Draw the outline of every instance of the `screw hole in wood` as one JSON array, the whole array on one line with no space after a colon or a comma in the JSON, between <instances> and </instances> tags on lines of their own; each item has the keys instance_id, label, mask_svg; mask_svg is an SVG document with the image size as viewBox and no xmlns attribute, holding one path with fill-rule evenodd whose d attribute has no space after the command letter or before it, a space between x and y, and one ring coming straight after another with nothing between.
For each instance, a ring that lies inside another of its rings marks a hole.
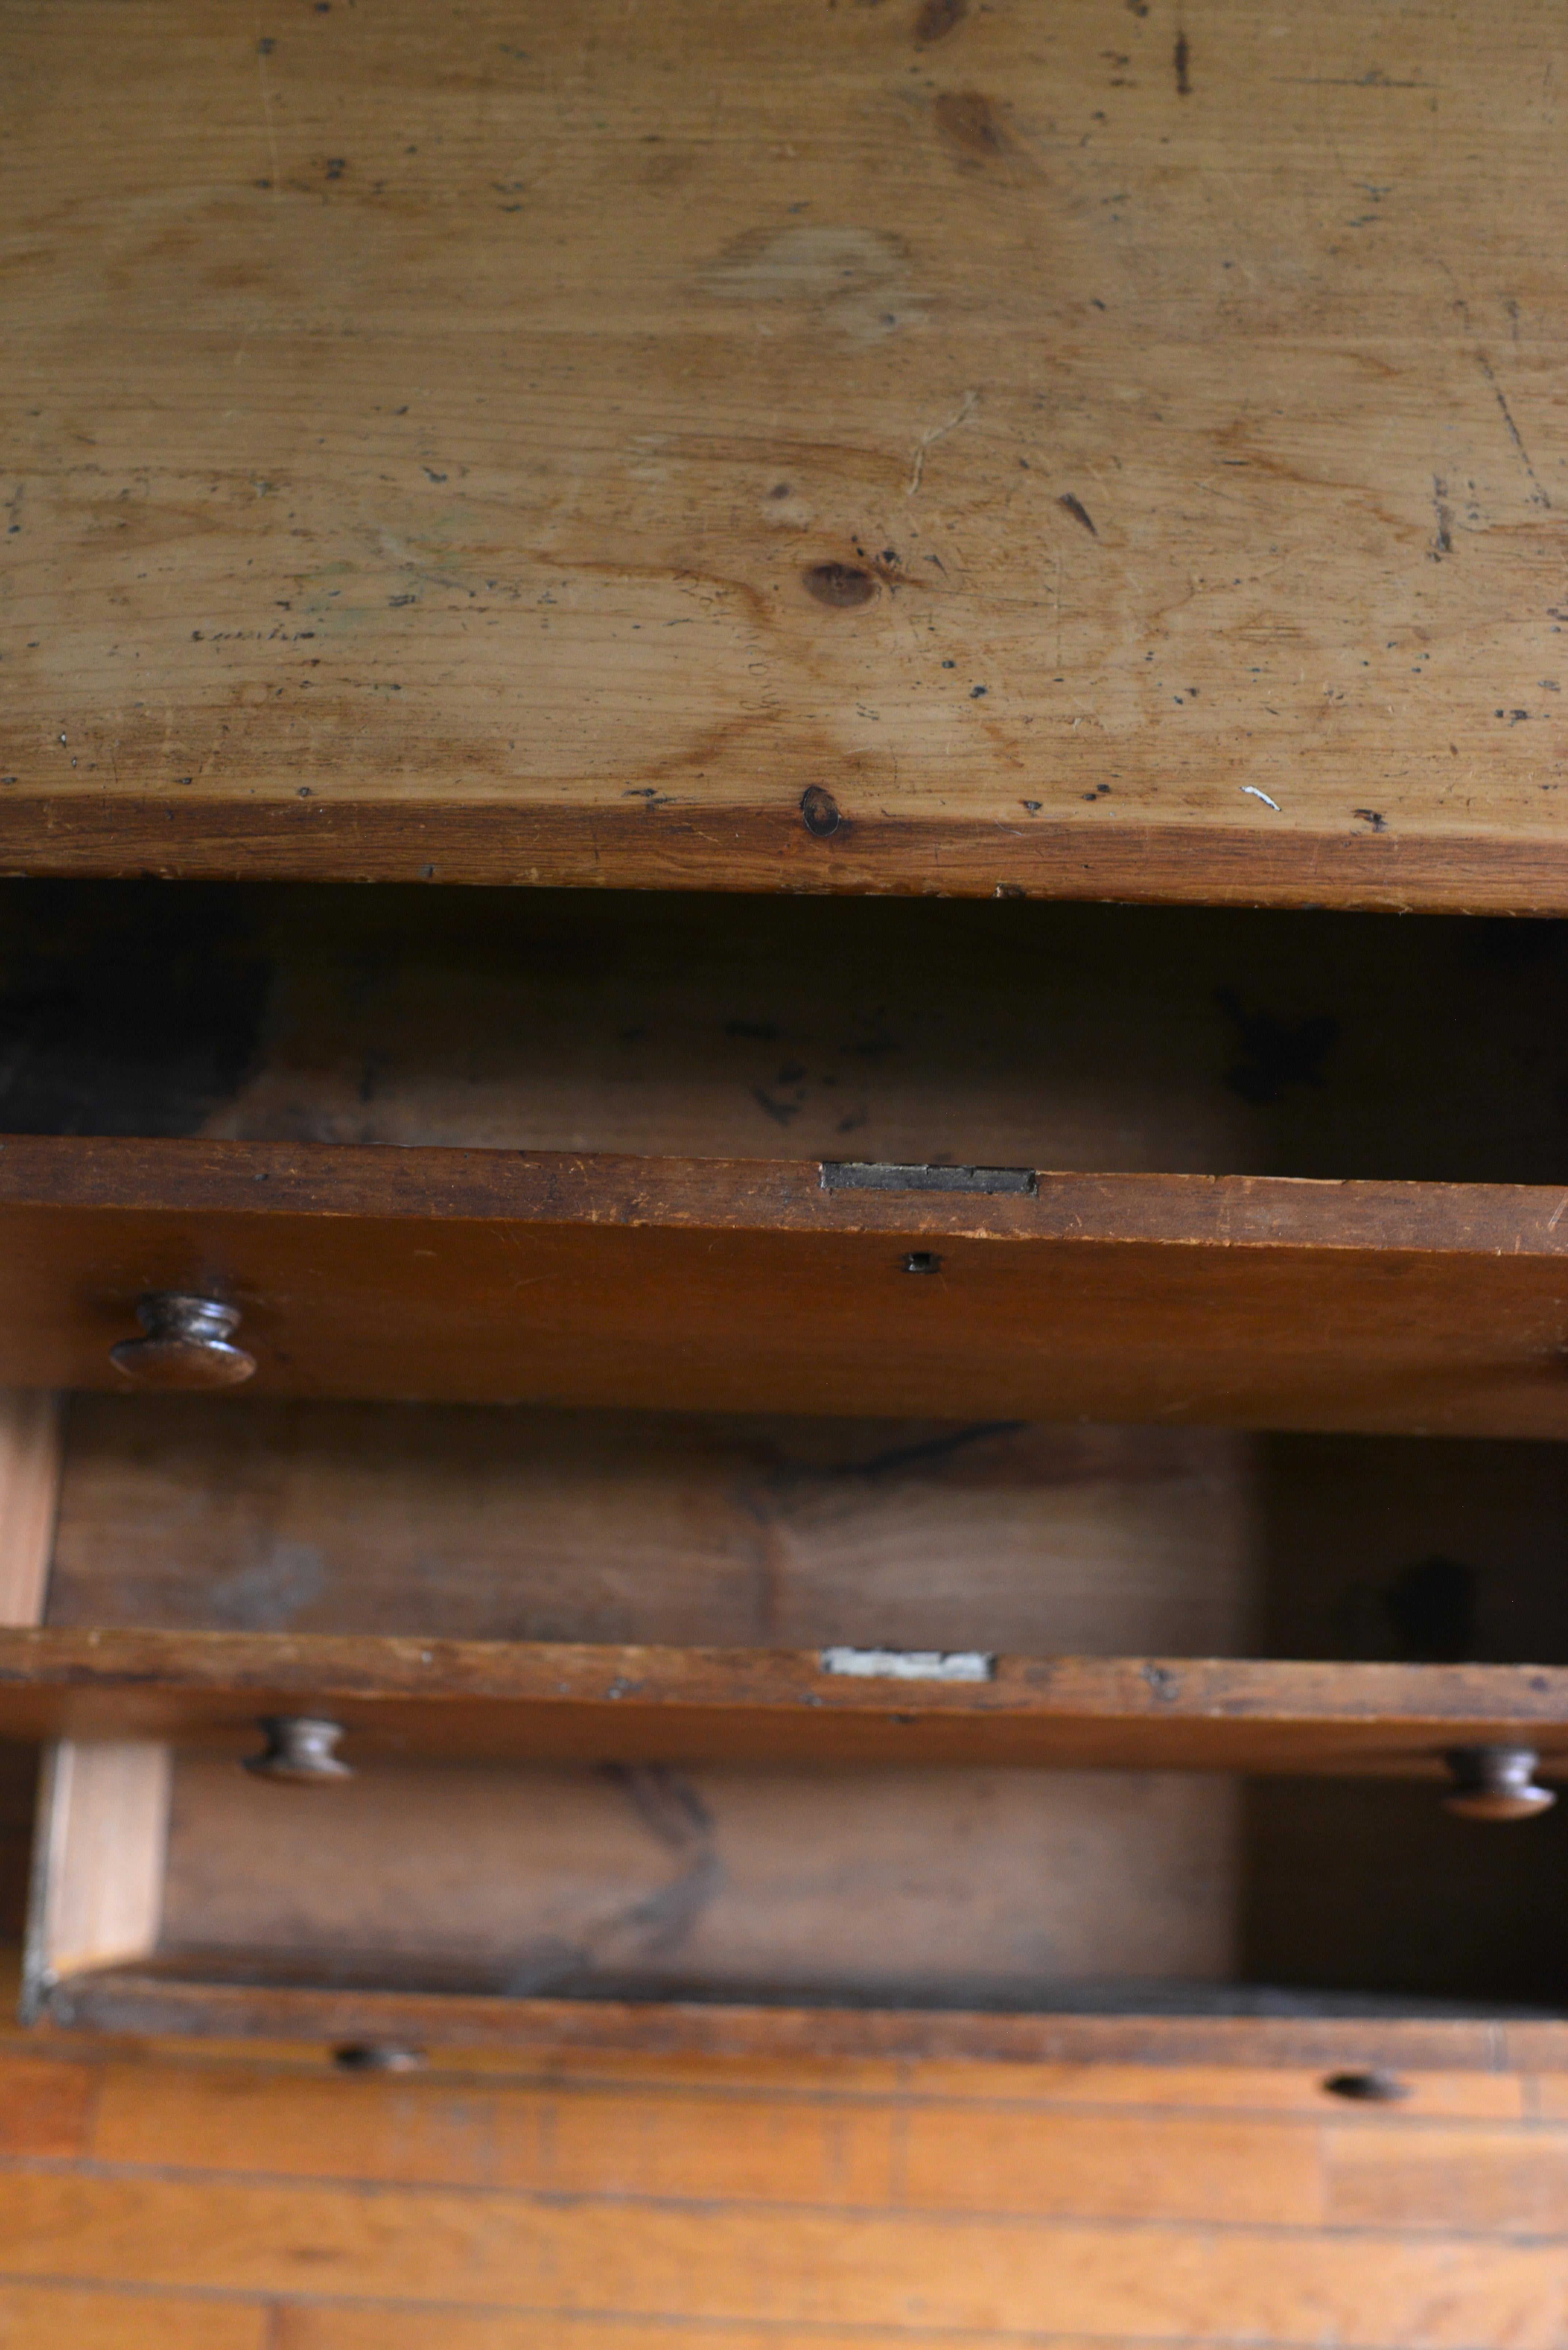
<instances>
[{"instance_id":1,"label":"screw hole in wood","mask_svg":"<svg viewBox=\"0 0 1568 2350\"><path fill-rule=\"evenodd\" d=\"M1385 2070L1378 2068L1344 2070L1328 2074L1320 2085L1325 2093L1348 2101L1374 2103L1391 2103L1402 2101L1412 2094L1409 2085Z\"/></svg>"},{"instance_id":2,"label":"screw hole in wood","mask_svg":"<svg viewBox=\"0 0 1568 2350\"><path fill-rule=\"evenodd\" d=\"M397 2044L354 2043L338 2046L332 2051L332 2061L338 2070L350 2074L404 2074L422 2069L426 2060L422 2051Z\"/></svg>"}]
</instances>

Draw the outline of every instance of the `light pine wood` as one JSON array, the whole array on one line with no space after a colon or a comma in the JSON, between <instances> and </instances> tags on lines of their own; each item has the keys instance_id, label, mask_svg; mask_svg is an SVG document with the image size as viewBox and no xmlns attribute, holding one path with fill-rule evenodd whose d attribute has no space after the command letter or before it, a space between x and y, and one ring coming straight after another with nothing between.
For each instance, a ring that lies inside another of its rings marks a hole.
<instances>
[{"instance_id":1,"label":"light pine wood","mask_svg":"<svg viewBox=\"0 0 1568 2350\"><path fill-rule=\"evenodd\" d=\"M0 1390L0 1627L36 1625L44 1619L54 1538L61 1470L62 1398L46 1389Z\"/></svg>"},{"instance_id":2,"label":"light pine wood","mask_svg":"<svg viewBox=\"0 0 1568 2350\"><path fill-rule=\"evenodd\" d=\"M63 1738L47 1748L40 1781L28 1926L25 2003L36 2012L55 1983L75 1973L145 1956L157 1943L163 1897L171 1766L171 1750L152 1741L80 1742Z\"/></svg>"},{"instance_id":3,"label":"light pine wood","mask_svg":"<svg viewBox=\"0 0 1568 2350\"><path fill-rule=\"evenodd\" d=\"M497 0L438 25L421 4L307 9L268 28L211 0L90 0L66 11L19 5L7 48L15 252L5 367L15 650L7 656L0 845L12 868L1080 894L1564 910L1568 850L1558 809L1567 466L1559 399L1564 231L1551 0L1387 13L1255 0L1080 9L688 4L631 16L602 0L519 24Z\"/></svg>"}]
</instances>

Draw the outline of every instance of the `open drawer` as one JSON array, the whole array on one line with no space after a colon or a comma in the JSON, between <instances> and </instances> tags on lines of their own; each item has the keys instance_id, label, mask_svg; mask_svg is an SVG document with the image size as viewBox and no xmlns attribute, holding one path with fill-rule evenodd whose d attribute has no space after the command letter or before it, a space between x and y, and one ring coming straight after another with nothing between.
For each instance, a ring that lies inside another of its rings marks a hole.
<instances>
[{"instance_id":1,"label":"open drawer","mask_svg":"<svg viewBox=\"0 0 1568 2350\"><path fill-rule=\"evenodd\" d=\"M1540 1436L1568 1434L1568 1232L1563 1188L1568 959L1560 925L1041 905L566 897L549 893L91 886L5 884L0 915L0 1380L67 1388L254 1377L258 1393L805 1412L1013 1416Z\"/></svg>"},{"instance_id":2,"label":"open drawer","mask_svg":"<svg viewBox=\"0 0 1568 2350\"><path fill-rule=\"evenodd\" d=\"M1480 1754L1533 1755L1541 1794L1568 1769L1568 1671L1507 1659L1563 1655L1560 1532L1567 1462L1555 1445L1241 1436L1220 1431L779 1420L282 1401L79 1398L73 1407L40 1627L0 1638L0 1733L55 1740L39 1815L30 2008L61 2024L432 2042L850 2048L1362 2064L1474 2064L1568 2061L1563 1808L1492 1825L1447 1808ZM334 1722L302 1750L353 1769L308 1783L241 1766L301 1755L281 1722Z\"/></svg>"}]
</instances>

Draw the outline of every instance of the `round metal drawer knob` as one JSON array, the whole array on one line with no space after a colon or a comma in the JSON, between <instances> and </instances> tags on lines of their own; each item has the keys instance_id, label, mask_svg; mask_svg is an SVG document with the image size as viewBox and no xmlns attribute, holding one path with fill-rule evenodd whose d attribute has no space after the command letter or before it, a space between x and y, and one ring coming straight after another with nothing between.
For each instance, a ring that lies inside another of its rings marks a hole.
<instances>
[{"instance_id":1,"label":"round metal drawer knob","mask_svg":"<svg viewBox=\"0 0 1568 2350\"><path fill-rule=\"evenodd\" d=\"M1527 1747L1490 1746L1453 1750L1446 1757L1455 1790L1444 1799L1447 1809L1463 1817L1490 1822L1515 1821L1537 1816L1552 1807L1557 1798L1552 1791L1534 1783L1533 1775L1540 1758L1535 1751Z\"/></svg>"},{"instance_id":2,"label":"round metal drawer knob","mask_svg":"<svg viewBox=\"0 0 1568 2350\"><path fill-rule=\"evenodd\" d=\"M245 1759L244 1769L256 1776L280 1783L320 1786L353 1778L353 1770L336 1756L335 1748L343 1732L340 1723L311 1717L271 1717L260 1723L267 1742L262 1753Z\"/></svg>"},{"instance_id":3,"label":"round metal drawer knob","mask_svg":"<svg viewBox=\"0 0 1568 2350\"><path fill-rule=\"evenodd\" d=\"M141 1387L166 1391L213 1389L234 1386L249 1378L257 1367L254 1357L231 1340L241 1318L239 1310L213 1300L161 1292L144 1296L135 1308L144 1336L120 1342L110 1350L116 1367Z\"/></svg>"}]
</instances>

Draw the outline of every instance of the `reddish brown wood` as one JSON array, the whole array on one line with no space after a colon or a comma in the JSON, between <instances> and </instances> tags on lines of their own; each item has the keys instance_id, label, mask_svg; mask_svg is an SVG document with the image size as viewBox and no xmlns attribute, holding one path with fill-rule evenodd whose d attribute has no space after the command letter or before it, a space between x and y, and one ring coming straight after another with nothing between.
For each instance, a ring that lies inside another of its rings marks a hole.
<instances>
[{"instance_id":1,"label":"reddish brown wood","mask_svg":"<svg viewBox=\"0 0 1568 2350\"><path fill-rule=\"evenodd\" d=\"M330 1636L47 1630L0 1632L0 1736L144 1739L256 1746L255 1724L270 1715L325 1715L347 1726L346 1760L360 1742L373 1750L497 1759L934 1762L1443 1776L1443 1753L1457 1746L1516 1743L1540 1748L1550 1770L1568 1770L1568 1668L1352 1664L1178 1659L1000 1658L987 1683L852 1679L823 1670L817 1651L489 1643Z\"/></svg>"},{"instance_id":2,"label":"reddish brown wood","mask_svg":"<svg viewBox=\"0 0 1568 2350\"><path fill-rule=\"evenodd\" d=\"M1192 1420L1246 1426L1537 1435L1568 1434L1568 1194L1545 1187L1309 1182L1262 1178L1042 1175L1036 1196L824 1189L818 1164L449 1150L16 1138L0 1147L0 1381L87 1388L114 1383L109 1350L132 1329L135 1302L151 1290L195 1288L237 1305L261 1391L716 1409ZM910 1277L914 1253L936 1271Z\"/></svg>"},{"instance_id":3,"label":"reddish brown wood","mask_svg":"<svg viewBox=\"0 0 1568 2350\"><path fill-rule=\"evenodd\" d=\"M1040 2064L1205 2064L1323 2070L1380 2065L1417 2072L1568 2071L1568 2022L1363 2015L1005 2014L937 2009L857 2009L600 2000L510 1999L458 1993L337 1990L301 1983L224 1981L215 1967L205 1977L189 1961L81 1975L54 1991L47 2012L53 2022L99 2031L257 2036L280 2040L382 2038L403 2044L452 2044L551 2051L574 2048L764 2057L880 2056Z\"/></svg>"}]
</instances>

